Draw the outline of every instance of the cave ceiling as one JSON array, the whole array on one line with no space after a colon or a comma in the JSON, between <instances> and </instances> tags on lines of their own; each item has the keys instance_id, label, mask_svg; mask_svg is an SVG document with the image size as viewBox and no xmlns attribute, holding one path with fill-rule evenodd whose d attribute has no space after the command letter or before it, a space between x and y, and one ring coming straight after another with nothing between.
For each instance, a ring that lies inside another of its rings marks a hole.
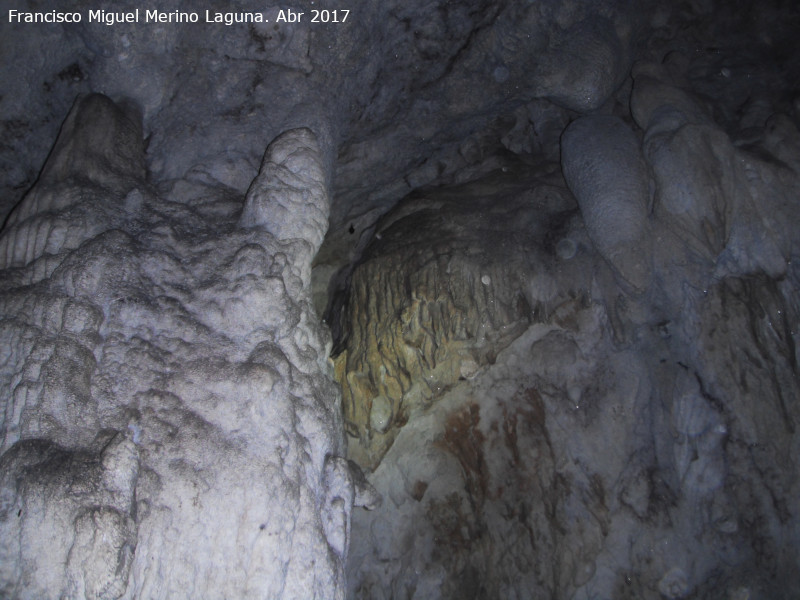
<instances>
[{"instance_id":1,"label":"cave ceiling","mask_svg":"<svg viewBox=\"0 0 800 600\"><path fill-rule=\"evenodd\" d=\"M778 99L798 70L788 49L792 21L771 15L755 20L735 3L729 9L708 3L608 2L522 2L465 0L457 2L363 2L352 5L346 23L277 23L230 26L198 23L191 28L166 24L64 24L39 27L3 22L0 113L3 135L0 159L4 175L3 216L32 184L76 95L92 91L132 103L143 116L149 178L166 191L181 177L242 194L255 175L266 143L281 131L298 124L316 129L331 165L333 197L332 228L331 253L349 251L356 237L393 203L414 188L451 182L458 172L501 152L557 154L558 137L565 123L579 114L614 110L614 102L625 104L630 67L635 60L688 61L689 85L716 98L720 119L725 125L755 92ZM97 6L115 12L137 8L134 2ZM158 6L163 13L181 9L180 3L167 1ZM349 238L342 232L352 224L356 232ZM263 14L275 17L277 7L269 7ZM223 4L211 2L208 8L224 10Z\"/></svg>"}]
</instances>

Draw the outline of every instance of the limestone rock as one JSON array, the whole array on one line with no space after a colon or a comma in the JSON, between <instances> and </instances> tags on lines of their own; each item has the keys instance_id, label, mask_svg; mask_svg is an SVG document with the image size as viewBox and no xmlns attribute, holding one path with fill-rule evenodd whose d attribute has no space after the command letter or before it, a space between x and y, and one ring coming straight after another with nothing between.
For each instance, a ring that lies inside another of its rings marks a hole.
<instances>
[{"instance_id":1,"label":"limestone rock","mask_svg":"<svg viewBox=\"0 0 800 600\"><path fill-rule=\"evenodd\" d=\"M686 118L683 112L675 119L677 108L665 104L650 120L644 139L644 154L654 176L655 190L655 232L662 226L668 228L694 256L705 262L707 273L714 272L715 277L753 273L762 271L778 277L785 272L787 261L798 241L796 233L783 223L795 220L798 208L788 199L793 194L790 190L800 183L797 172L783 165L736 148L728 135L715 125ZM681 251L671 248L673 255Z\"/></svg>"},{"instance_id":2,"label":"limestone rock","mask_svg":"<svg viewBox=\"0 0 800 600\"><path fill-rule=\"evenodd\" d=\"M661 67L652 72L654 65L638 64L634 68L634 84L631 96L631 114L639 127L643 130L665 128L668 122L671 129L676 129L685 124L708 125L714 123L700 102L684 90L663 80L668 78Z\"/></svg>"},{"instance_id":3,"label":"limestone rock","mask_svg":"<svg viewBox=\"0 0 800 600\"><path fill-rule=\"evenodd\" d=\"M348 587L353 598L390 597L399 582L408 582L423 594L482 597L718 597L720 593L734 598L753 589L768 597L790 598L797 583L794 543L779 532L797 523L797 469L783 467L796 443L798 377L791 331L800 321L793 288L762 278L723 281L695 306L687 306L685 327L671 336L650 338L641 330L643 347L618 348L607 334L607 313L600 303L578 309L580 329L568 329L553 323L534 323L473 380L455 383L428 411L408 421L370 479L387 501L372 513L354 513Z\"/></svg>"},{"instance_id":4,"label":"limestone rock","mask_svg":"<svg viewBox=\"0 0 800 600\"><path fill-rule=\"evenodd\" d=\"M482 181L444 192L411 197L386 216L376 232L374 241L352 275L351 286L339 326L348 333L337 345L336 372L343 389L345 418L350 436L349 455L365 467L374 468L408 417L429 405L460 379L474 376L480 367L492 362L500 350L524 330L531 319L556 303L545 283L548 277L544 268L538 275L544 285L536 286L537 271L532 257L554 252L542 235L547 222L561 222L575 210L567 191L535 177L513 177L503 185L501 172Z\"/></svg>"},{"instance_id":5,"label":"limestone rock","mask_svg":"<svg viewBox=\"0 0 800 600\"><path fill-rule=\"evenodd\" d=\"M4 597L39 598L60 597L106 599L120 597L126 589L137 540L136 504L135 490L139 475L140 461L138 447L123 433L112 434L100 433L91 450L71 452L45 441L34 440L18 443L0 459L0 496L2 500L0 527L4 540L2 581L0 588Z\"/></svg>"},{"instance_id":6,"label":"limestone rock","mask_svg":"<svg viewBox=\"0 0 800 600\"><path fill-rule=\"evenodd\" d=\"M0 275L0 598L471 598L795 600L800 587L798 446L800 238L800 55L797 2L661 1L354 0L346 6L291 6L305 18L278 22L283 6L250 7L269 23L203 23L203 11L229 11L218 2L197 11L200 23L89 23L88 9L110 12L108 3L73 2L81 23L23 23L4 13L0 24ZM154 8L171 17L187 10L179 0L162 0ZM42 12L41 1L17 0L13 10ZM133 0L117 0L113 13L144 8ZM313 10L326 10L328 23L312 23ZM334 366L347 399L344 407L332 375Z\"/></svg>"},{"instance_id":7,"label":"limestone rock","mask_svg":"<svg viewBox=\"0 0 800 600\"><path fill-rule=\"evenodd\" d=\"M312 245L311 255L315 255L327 230L329 205L326 188L327 184L321 160L320 149L314 134L306 127L285 132L271 142L267 149L259 175L249 187L239 224L244 227L262 226L280 240L304 240Z\"/></svg>"},{"instance_id":8,"label":"limestone rock","mask_svg":"<svg viewBox=\"0 0 800 600\"><path fill-rule=\"evenodd\" d=\"M0 246L0 268L24 266L39 258L75 249L82 243L125 217L127 210L125 200L128 193L142 195L131 190L143 183L145 173L141 123L101 94L90 94L77 99L64 124L50 156L42 171L37 183L10 215L5 225Z\"/></svg>"},{"instance_id":9,"label":"limestone rock","mask_svg":"<svg viewBox=\"0 0 800 600\"><path fill-rule=\"evenodd\" d=\"M648 286L652 275L652 254L648 220L650 205L649 178L638 140L628 126L618 118L607 116L588 116L574 121L565 131L562 137L562 167L567 183L579 202L588 233L600 253L612 266L620 278L635 290L642 291Z\"/></svg>"},{"instance_id":10,"label":"limestone rock","mask_svg":"<svg viewBox=\"0 0 800 600\"><path fill-rule=\"evenodd\" d=\"M268 162L254 187L269 187L271 203L284 205L304 195L316 211L312 218L293 210L270 214L272 234L257 221L242 229L237 212L216 209L217 219L209 220L186 205L155 198L139 203L135 214L119 220L114 212L85 201L80 211L31 204L43 193L34 188L19 209L45 227L62 218L80 234L81 245L65 244L48 270L26 253L14 267L0 272L0 339L3 346L0 481L2 503L2 596L18 598L172 598L223 597L341 598L355 486L348 469L330 468L345 461L340 402L326 362L330 344L312 309L308 275L315 242L285 234L322 238L327 201L308 130L284 134L267 152L277 163ZM125 136L131 134L120 112L107 98L91 97L77 103L42 179L42 187L64 191L64 198L82 198L86 188L105 203L119 202L119 192L132 185L145 190L140 158L128 161ZM19 222L11 223L0 236L4 248L18 248L23 235ZM95 147L91 142L105 126L117 134ZM82 219L93 209L92 228Z\"/></svg>"},{"instance_id":11,"label":"limestone rock","mask_svg":"<svg viewBox=\"0 0 800 600\"><path fill-rule=\"evenodd\" d=\"M686 125L668 133L648 135L645 144L647 158L653 169L657 192L655 212L665 223L675 231L692 250L707 260L714 261L728 243L732 226L734 207L741 203L737 199L739 185L735 173L733 148L727 137L720 131L708 126Z\"/></svg>"},{"instance_id":12,"label":"limestone rock","mask_svg":"<svg viewBox=\"0 0 800 600\"><path fill-rule=\"evenodd\" d=\"M552 99L557 104L574 111L587 113L602 106L622 82L629 68L629 57L625 42L618 37L618 32L623 29L609 19L594 15L576 23L556 36L550 55L544 56L536 72L539 95Z\"/></svg>"}]
</instances>

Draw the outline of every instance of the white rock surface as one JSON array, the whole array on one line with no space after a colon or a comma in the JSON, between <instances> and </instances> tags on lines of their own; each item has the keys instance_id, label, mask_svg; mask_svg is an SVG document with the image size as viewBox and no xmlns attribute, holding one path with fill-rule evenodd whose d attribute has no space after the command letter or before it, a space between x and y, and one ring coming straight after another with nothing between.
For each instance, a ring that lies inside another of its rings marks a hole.
<instances>
[{"instance_id":1,"label":"white rock surface","mask_svg":"<svg viewBox=\"0 0 800 600\"><path fill-rule=\"evenodd\" d=\"M304 240L312 245L311 257L316 254L327 230L329 207L326 177L323 169L321 152L315 136L307 127L285 132L271 142L265 155L259 175L249 187L239 224L243 227L261 226L281 241Z\"/></svg>"},{"instance_id":2,"label":"white rock surface","mask_svg":"<svg viewBox=\"0 0 800 600\"><path fill-rule=\"evenodd\" d=\"M159 199L139 173L119 172L120 152L132 148L105 136L119 130L119 110L108 99L94 96L75 105L38 187L29 194L0 240L9 251L0 291L3 400L0 481L1 596L17 598L343 598L343 567L355 490L344 455L339 395L331 379L327 356L330 344L310 305L310 261L326 227L327 195L314 135L308 130L286 133L267 152L299 177L288 182L268 164L253 186L268 186L271 203L290 202L295 196L313 199L314 219L297 210L270 213L268 225L256 219L239 227L239 210L220 199L217 219L208 220L190 206ZM83 240L20 253L21 223L74 224ZM313 238L317 243L279 234L291 230ZM82 216L92 214L95 226L87 228ZM117 203L118 211L105 210L102 203ZM121 190L135 186L123 204ZM80 198L79 210L69 206L70 198ZM248 203L258 202L258 192L251 192Z\"/></svg>"}]
</instances>

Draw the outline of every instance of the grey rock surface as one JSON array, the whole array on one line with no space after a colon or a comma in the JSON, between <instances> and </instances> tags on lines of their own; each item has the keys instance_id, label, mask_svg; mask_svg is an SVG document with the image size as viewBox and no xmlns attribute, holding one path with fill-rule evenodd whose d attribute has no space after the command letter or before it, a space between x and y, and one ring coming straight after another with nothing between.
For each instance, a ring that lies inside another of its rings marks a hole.
<instances>
[{"instance_id":1,"label":"grey rock surface","mask_svg":"<svg viewBox=\"0 0 800 600\"><path fill-rule=\"evenodd\" d=\"M92 9L117 12L158 8L162 12L197 10L201 23L119 24L82 23L36 27L0 20L5 60L0 67L0 79L9 91L0 98L0 117L5 141L0 150L6 192L0 214L5 216L32 183L76 94L97 91L134 102L142 111L150 174L170 199L180 199L169 183L189 178L241 196L257 174L266 140L292 128L309 127L317 133L336 198L331 215L333 230L317 263L341 267L356 251L358 238L346 233L352 223L361 233L395 202L418 186L456 177L470 165L458 151L466 139L471 138L480 154L491 155L514 128L535 128L540 146L554 150L567 110L590 111L603 106L622 84L633 57L630 51L647 27L649 0L632 11L616 2L500 2L473 0L458 2L357 2L345 7L351 12L344 23L310 23L311 11L318 7L304 0L293 7L272 3L241 8L261 13L270 23L223 26L203 23L204 10L231 11L222 3L189 7L175 0L164 0L157 7L126 1L93 5ZM277 12L290 7L307 15L297 23L277 23ZM17 10L36 10L36 3L22 2Z\"/></svg>"},{"instance_id":2,"label":"grey rock surface","mask_svg":"<svg viewBox=\"0 0 800 600\"><path fill-rule=\"evenodd\" d=\"M797 575L798 473L792 457L797 448L798 391L796 330L800 319L795 273L779 282L763 274L726 278L697 293L688 292L670 320L652 322L658 311L654 295L639 301L608 284L614 273L586 241L581 253L571 258L573 290L555 287L555 307L531 317L531 326L471 378L454 382L429 409L407 420L370 478L385 502L371 513L354 513L353 540L348 565L348 588L352 598L472 597L643 598L793 598L800 583ZM537 261L555 271L564 257L540 255Z\"/></svg>"},{"instance_id":3,"label":"grey rock surface","mask_svg":"<svg viewBox=\"0 0 800 600\"><path fill-rule=\"evenodd\" d=\"M229 3L67 2L54 9L82 11L82 23L10 23L9 12L54 10L25 0L0 14L0 546L0 598L484 598L768 600L800 597L800 472L797 465L800 196L800 8L784 0L599 1L357 0L344 5ZM89 23L89 11L197 11L200 23ZM206 11L250 11L269 22L204 23ZM310 21L322 9L337 12L333 22ZM280 21L289 8L305 17Z\"/></svg>"},{"instance_id":4,"label":"grey rock surface","mask_svg":"<svg viewBox=\"0 0 800 600\"><path fill-rule=\"evenodd\" d=\"M650 205L649 180L647 168L643 158L639 141L633 132L621 119L611 116L587 116L573 121L566 129L562 137L562 169L568 186L578 201L588 233L598 251L611 265L622 281L637 291L643 291L650 284L652 264L651 238L648 221Z\"/></svg>"},{"instance_id":5,"label":"grey rock surface","mask_svg":"<svg viewBox=\"0 0 800 600\"><path fill-rule=\"evenodd\" d=\"M550 253L531 253L535 272L558 274L545 282L524 274L536 292L555 301L529 313L530 327L501 349L493 361L456 380L427 408L405 421L370 479L385 500L373 513L355 513L347 584L352 598L752 598L793 598L800 588L797 575L798 471L792 456L797 447L798 345L797 201L800 182L793 155L795 122L753 99L735 127L723 119L730 97L727 86L698 85L697 71L708 66L676 56L674 39L656 63L636 63L630 99L570 123L561 139L561 164L566 184L574 195L581 216L567 228L528 229L532 239L525 248L551 247ZM456 189L462 197L490 195L504 184L477 180ZM372 242L362 260L375 262L379 242ZM548 222L548 211L538 211L537 222ZM465 225L459 234L468 240L473 230ZM413 225L399 237L414 238ZM515 179L508 168L499 181ZM350 284L357 290L358 265ZM412 196L396 208L416 203Z\"/></svg>"}]
</instances>

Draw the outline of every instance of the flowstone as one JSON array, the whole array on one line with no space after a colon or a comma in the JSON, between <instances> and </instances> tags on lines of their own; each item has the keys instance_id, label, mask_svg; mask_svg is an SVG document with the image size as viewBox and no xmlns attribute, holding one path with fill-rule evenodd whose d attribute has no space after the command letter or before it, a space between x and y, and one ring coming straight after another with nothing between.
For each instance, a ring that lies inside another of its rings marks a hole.
<instances>
[{"instance_id":1,"label":"flowstone","mask_svg":"<svg viewBox=\"0 0 800 600\"><path fill-rule=\"evenodd\" d=\"M521 175L528 167L518 164L516 174L495 173L477 183L408 197L379 222L374 240L352 274L350 288L338 315L337 329L346 333L338 342L334 357L336 376L343 388L344 416L349 437L349 456L369 469L375 468L405 422L434 402L460 379L472 378L539 315L565 301L568 297L550 292L575 269L566 266L560 274L539 256L556 254L554 235L573 236L580 242L582 231L570 232L570 220L575 214L575 206L559 177L552 175L552 163L537 174Z\"/></svg>"},{"instance_id":2,"label":"flowstone","mask_svg":"<svg viewBox=\"0 0 800 600\"><path fill-rule=\"evenodd\" d=\"M0 344L3 348L0 479L0 596L7 598L298 598L344 598L344 568L353 502L376 502L365 482L356 483L344 455L339 397L328 365L329 338L314 314L310 298L310 264L327 227L328 198L322 156L314 134L306 128L284 132L266 151L264 166L242 205L205 199L200 209L217 215L211 220L188 205L165 201L144 180L142 144L135 118L103 96L79 98L66 122L39 184L25 197L0 237L6 269L0 272ZM301 197L304 206L276 212L272 206L289 206Z\"/></svg>"}]
</instances>

